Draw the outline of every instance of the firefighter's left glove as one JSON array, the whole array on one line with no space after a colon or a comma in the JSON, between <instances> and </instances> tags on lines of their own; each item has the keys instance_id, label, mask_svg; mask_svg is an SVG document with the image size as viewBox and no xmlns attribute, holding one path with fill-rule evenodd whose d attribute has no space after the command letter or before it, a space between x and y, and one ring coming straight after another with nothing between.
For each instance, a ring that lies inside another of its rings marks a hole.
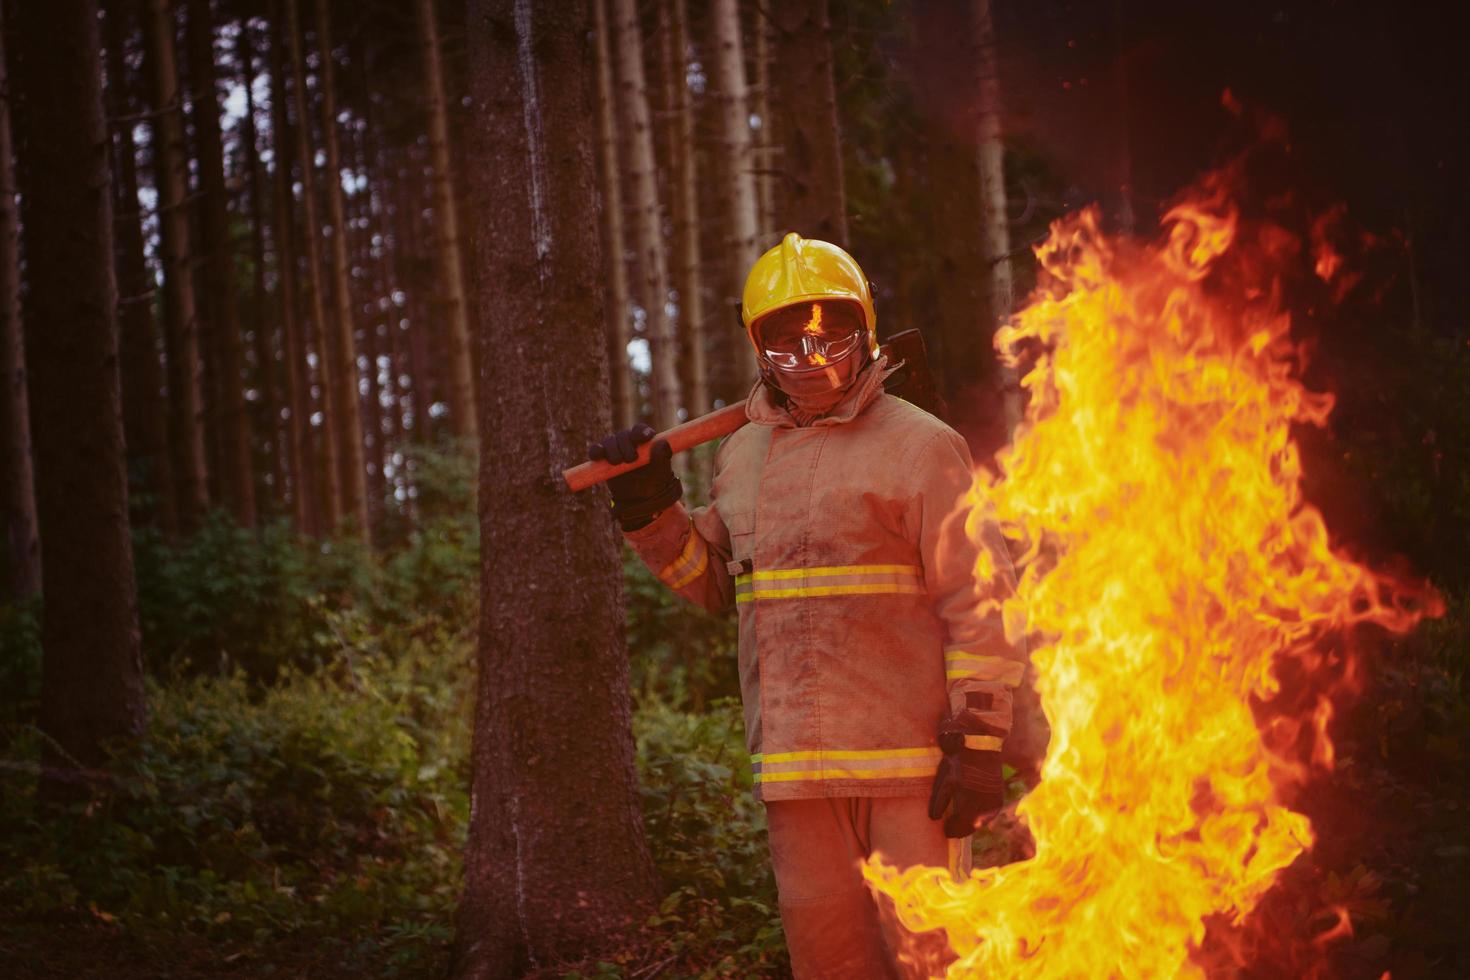
<instances>
[{"instance_id":1,"label":"firefighter's left glove","mask_svg":"<svg viewBox=\"0 0 1470 980\"><path fill-rule=\"evenodd\" d=\"M930 819L937 820L944 819L943 831L947 838L961 838L973 833L980 818L1000 809L1004 803L1004 777L1000 750L965 748L965 732L947 723L939 733L939 746L944 753L932 784L928 812Z\"/></svg>"},{"instance_id":2,"label":"firefighter's left glove","mask_svg":"<svg viewBox=\"0 0 1470 980\"><path fill-rule=\"evenodd\" d=\"M674 474L671 462L672 450L667 441L660 440L651 447L649 462L643 466L607 480L613 503L613 515L624 531L633 531L650 524L657 514L682 498L682 484ZM603 460L616 465L637 460L638 447L652 439L656 432L648 424L641 423L608 435L589 446L588 455L591 460Z\"/></svg>"}]
</instances>

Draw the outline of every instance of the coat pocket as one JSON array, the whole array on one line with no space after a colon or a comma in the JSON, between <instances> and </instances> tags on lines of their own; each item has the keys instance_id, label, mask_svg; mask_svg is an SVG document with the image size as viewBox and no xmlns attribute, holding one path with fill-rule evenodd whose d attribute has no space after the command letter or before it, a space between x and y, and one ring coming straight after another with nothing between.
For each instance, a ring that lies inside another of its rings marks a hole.
<instances>
[{"instance_id":1,"label":"coat pocket","mask_svg":"<svg viewBox=\"0 0 1470 980\"><path fill-rule=\"evenodd\" d=\"M733 575L751 571L753 564L755 540L755 514L753 510L721 515L725 522L731 541L731 561L727 566Z\"/></svg>"}]
</instances>

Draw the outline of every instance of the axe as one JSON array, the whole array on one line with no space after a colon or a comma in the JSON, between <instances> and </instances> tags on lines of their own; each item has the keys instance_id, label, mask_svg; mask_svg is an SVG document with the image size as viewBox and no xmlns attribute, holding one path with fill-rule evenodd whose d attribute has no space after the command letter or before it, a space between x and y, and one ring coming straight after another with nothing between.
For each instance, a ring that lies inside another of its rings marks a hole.
<instances>
[{"instance_id":1,"label":"axe","mask_svg":"<svg viewBox=\"0 0 1470 980\"><path fill-rule=\"evenodd\" d=\"M690 420L657 434L639 447L635 462L615 465L602 460L584 462L563 471L563 476L570 490L576 492L601 483L615 476L639 468L647 463L652 446L659 440L667 441L675 454L730 434L748 422L742 401ZM918 329L909 329L896 334L880 347L880 355L886 355L894 372L884 381L885 390L943 418L946 407L940 397L929 369L924 342Z\"/></svg>"}]
</instances>

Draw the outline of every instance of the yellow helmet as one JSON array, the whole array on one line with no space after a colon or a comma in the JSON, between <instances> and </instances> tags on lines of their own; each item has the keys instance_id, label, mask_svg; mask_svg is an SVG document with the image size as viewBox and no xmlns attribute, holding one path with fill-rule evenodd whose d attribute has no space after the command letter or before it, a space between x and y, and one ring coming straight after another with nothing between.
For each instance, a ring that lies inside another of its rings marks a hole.
<instances>
[{"instance_id":1,"label":"yellow helmet","mask_svg":"<svg viewBox=\"0 0 1470 980\"><path fill-rule=\"evenodd\" d=\"M877 357L876 313L868 280L853 257L842 248L824 241L802 238L795 233L788 233L779 245L769 250L756 261L747 278L742 295L741 316L748 337L759 355L760 351L752 327L763 316L794 305L821 300L850 300L860 306L867 333L869 353Z\"/></svg>"}]
</instances>

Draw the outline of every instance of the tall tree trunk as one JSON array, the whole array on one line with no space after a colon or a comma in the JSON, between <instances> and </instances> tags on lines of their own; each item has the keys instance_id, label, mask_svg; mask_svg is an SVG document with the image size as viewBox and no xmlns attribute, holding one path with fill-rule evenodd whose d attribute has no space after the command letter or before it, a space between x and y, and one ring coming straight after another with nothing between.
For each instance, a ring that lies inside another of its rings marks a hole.
<instances>
[{"instance_id":1,"label":"tall tree trunk","mask_svg":"<svg viewBox=\"0 0 1470 980\"><path fill-rule=\"evenodd\" d=\"M260 508L277 513L284 511L286 486L277 362L276 318L270 314L265 279L265 221L253 84L256 74L253 31L247 18L241 20L237 36L236 56L242 75L240 83L245 95L246 110L241 128L242 154L245 169L251 244L252 282L252 307L254 319L254 337L253 352L256 366L255 385L258 393L260 446L271 486L271 506Z\"/></svg>"},{"instance_id":2,"label":"tall tree trunk","mask_svg":"<svg viewBox=\"0 0 1470 980\"><path fill-rule=\"evenodd\" d=\"M331 374L335 382L327 391L332 403L338 437L343 519L352 521L358 534L369 537L364 449L349 253L350 230L346 221L341 182L341 153L336 121L337 113L334 62L328 0L315 0L316 27L322 106L322 126L326 165L325 186L331 227L334 315L328 319L327 326L334 334L326 349L333 362Z\"/></svg>"},{"instance_id":3,"label":"tall tree trunk","mask_svg":"<svg viewBox=\"0 0 1470 980\"><path fill-rule=\"evenodd\" d=\"M428 106L429 142L433 171L435 234L440 285L448 344L447 356L450 427L455 437L473 440L478 434L468 309L464 279L455 188L438 32L433 0L417 0L419 40L423 58Z\"/></svg>"},{"instance_id":4,"label":"tall tree trunk","mask_svg":"<svg viewBox=\"0 0 1470 980\"><path fill-rule=\"evenodd\" d=\"M363 354L367 364L367 389L362 401L366 486L369 527L375 534L382 528L385 461L383 396L385 391L380 363L385 312L382 301L387 288L378 275L374 239L378 225L376 191L367 129L354 129L351 147L354 166L365 181L364 190L355 195L357 206L352 224L360 224L362 230L354 235L354 266L361 270L366 292L361 308L367 313L363 335ZM364 93L370 92L366 70L367 57L360 47L353 51Z\"/></svg>"},{"instance_id":5,"label":"tall tree trunk","mask_svg":"<svg viewBox=\"0 0 1470 980\"><path fill-rule=\"evenodd\" d=\"M982 259L986 273L985 285L987 340L1010 313L1013 301L1013 290L1002 134L999 54L989 0L972 0L972 13L978 57L975 62L977 101L977 164L979 183L979 225ZM996 380L1000 389L1005 441L1009 440L1021 417L1022 403L1017 372L996 362Z\"/></svg>"},{"instance_id":6,"label":"tall tree trunk","mask_svg":"<svg viewBox=\"0 0 1470 980\"><path fill-rule=\"evenodd\" d=\"M29 598L40 592L41 570L26 378L25 351L19 296L20 279L17 202L13 166L11 128L3 33L0 28L0 91L7 95L0 99L0 379L0 497L0 513L4 520L5 548L3 591L4 597Z\"/></svg>"},{"instance_id":7,"label":"tall tree trunk","mask_svg":"<svg viewBox=\"0 0 1470 980\"><path fill-rule=\"evenodd\" d=\"M122 392L125 442L131 468L141 469L139 486L152 504L144 512L170 539L180 530L168 429L169 407L159 357L158 324L154 315L155 282L147 267L138 189L137 155L132 122L126 120L118 124L114 146L114 221L119 304ZM138 6L134 0L115 0L108 7L105 20L108 82L104 92L109 115L115 118L135 117L141 101L136 97L136 81L126 62L125 42L137 25ZM132 498L135 512L140 501Z\"/></svg>"},{"instance_id":8,"label":"tall tree trunk","mask_svg":"<svg viewBox=\"0 0 1470 980\"><path fill-rule=\"evenodd\" d=\"M662 239L653 136L636 0L612 0L612 11L616 21L618 81L627 140L629 175L632 191L633 235L637 253L636 267L641 274L639 301L646 313L654 423L661 430L676 424L682 399L678 374L678 348L669 311L669 283L666 257Z\"/></svg>"},{"instance_id":9,"label":"tall tree trunk","mask_svg":"<svg viewBox=\"0 0 1470 980\"><path fill-rule=\"evenodd\" d=\"M234 518L243 527L253 527L257 521L249 421L244 395L244 354L238 306L238 291L228 208L225 167L214 56L214 29L209 0L189 0L188 19L191 77L194 92L202 203L201 243L205 264L207 321L216 338L218 369L215 389L218 395L220 450L219 486Z\"/></svg>"},{"instance_id":10,"label":"tall tree trunk","mask_svg":"<svg viewBox=\"0 0 1470 980\"><path fill-rule=\"evenodd\" d=\"M152 89L154 182L158 198L159 249L164 275L164 307L168 368L170 435L180 527L187 534L198 527L209 505L204 438L201 359L193 270L188 190L188 164L174 42L175 25L169 0L146 0L146 61Z\"/></svg>"},{"instance_id":11,"label":"tall tree trunk","mask_svg":"<svg viewBox=\"0 0 1470 980\"><path fill-rule=\"evenodd\" d=\"M128 511L120 392L108 140L101 88L99 27L95 0L54 0L13 5L15 136L28 286L25 315L40 531L44 544L42 637L43 656L40 728L47 735L48 791L70 796L78 768L102 765L108 741L142 734L146 712Z\"/></svg>"},{"instance_id":12,"label":"tall tree trunk","mask_svg":"<svg viewBox=\"0 0 1470 980\"><path fill-rule=\"evenodd\" d=\"M990 388L994 361L990 353L990 322L987 315L985 282L989 274L981 259L976 90L977 33L971 25L971 0L921 0L916 5L916 44L912 54L918 85L923 137L927 148L928 182L932 192L932 255L934 263L936 317L929 339L935 363L942 365L946 394L956 426L969 437L997 417L999 405Z\"/></svg>"},{"instance_id":13,"label":"tall tree trunk","mask_svg":"<svg viewBox=\"0 0 1470 980\"><path fill-rule=\"evenodd\" d=\"M726 402L742 398L756 377L756 364L749 345L739 331L730 327L738 310L746 276L760 253L757 200L748 107L747 88L740 19L736 0L714 0L710 3L712 87L718 103L718 129L723 171L719 197L720 213L714 217L727 231L724 245L725 265L715 346L718 384L714 394Z\"/></svg>"},{"instance_id":14,"label":"tall tree trunk","mask_svg":"<svg viewBox=\"0 0 1470 980\"><path fill-rule=\"evenodd\" d=\"M472 812L454 963L456 978L508 977L609 944L638 923L656 898L654 873L642 829L633 762L620 562L604 498L555 490L558 469L607 426L608 371L602 344L587 344L588 324L603 323L602 267L596 224L586 219L596 208L593 140L593 51L582 4L533 5L529 0L471 0L469 18L475 173L475 300L482 356L498 360L503 381L481 401L480 506L482 581Z\"/></svg>"},{"instance_id":15,"label":"tall tree trunk","mask_svg":"<svg viewBox=\"0 0 1470 980\"><path fill-rule=\"evenodd\" d=\"M409 274L416 265L414 243L419 241L417 220L419 208L413 193L418 187L410 153L408 164L399 174L396 184L397 197L395 239L398 247L394 250L395 274L406 293L408 328L403 337L410 379L409 399L410 439L423 445L431 441L430 407L433 402L434 379L428 350L426 317L420 302L421 284Z\"/></svg>"},{"instance_id":16,"label":"tall tree trunk","mask_svg":"<svg viewBox=\"0 0 1470 980\"><path fill-rule=\"evenodd\" d=\"M338 432L341 421L332 402L337 383L336 358L329 350L330 342L324 299L323 266L320 250L321 224L318 217L316 193L317 181L313 159L310 104L304 64L304 41L297 0L284 0L293 85L294 104L298 126L295 136L298 168L302 185L303 237L306 243L306 277L301 285L309 294L310 335L317 353L317 374L321 391L321 464L317 472L320 480L323 532L329 533L338 530L343 517ZM334 173L328 180L338 179Z\"/></svg>"},{"instance_id":17,"label":"tall tree trunk","mask_svg":"<svg viewBox=\"0 0 1470 980\"><path fill-rule=\"evenodd\" d=\"M636 389L628 348L631 339L630 298L624 250L623 206L615 105L606 0L593 0L596 63L599 152L599 183L602 201L603 250L608 280L609 304L606 324L614 425L620 429L630 427L636 421L635 400Z\"/></svg>"},{"instance_id":18,"label":"tall tree trunk","mask_svg":"<svg viewBox=\"0 0 1470 980\"><path fill-rule=\"evenodd\" d=\"M297 313L297 261L294 230L292 164L296 140L288 118L286 81L289 45L284 7L285 0L271 0L271 130L274 170L274 241L276 249L277 297L282 332L289 417L287 421L287 456L289 463L293 514L298 531L312 536L322 532L317 512L316 471L310 462L309 437L309 381L304 343ZM309 187L309 171L304 175Z\"/></svg>"},{"instance_id":19,"label":"tall tree trunk","mask_svg":"<svg viewBox=\"0 0 1470 980\"><path fill-rule=\"evenodd\" d=\"M678 297L680 350L685 403L691 417L708 411L710 406L705 352L704 307L699 273L701 260L698 219L697 164L693 131L693 117L687 81L688 36L686 0L661 0L659 9L661 48L669 121L668 125L671 168L673 243L673 284Z\"/></svg>"},{"instance_id":20,"label":"tall tree trunk","mask_svg":"<svg viewBox=\"0 0 1470 980\"><path fill-rule=\"evenodd\" d=\"M846 206L840 135L838 125L827 0L786 0L769 8L775 23L775 71L780 119L775 127L783 149L779 169L783 178L778 198L783 228L846 247L847 243Z\"/></svg>"},{"instance_id":21,"label":"tall tree trunk","mask_svg":"<svg viewBox=\"0 0 1470 980\"><path fill-rule=\"evenodd\" d=\"M776 172L780 165L780 145L771 107L771 4L753 3L752 8L751 35L753 39L752 66L752 112L760 120L759 137L753 148L753 159L756 170L756 182L758 217L758 241L768 242L781 235L786 227L777 228L778 202Z\"/></svg>"}]
</instances>

